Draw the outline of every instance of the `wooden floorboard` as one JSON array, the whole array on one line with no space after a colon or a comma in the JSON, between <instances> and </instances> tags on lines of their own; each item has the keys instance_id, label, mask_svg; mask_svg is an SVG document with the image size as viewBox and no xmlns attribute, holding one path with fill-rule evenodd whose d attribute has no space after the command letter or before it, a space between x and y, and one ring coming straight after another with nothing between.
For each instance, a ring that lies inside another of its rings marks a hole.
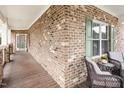
<instances>
[{"instance_id":1,"label":"wooden floorboard","mask_svg":"<svg viewBox=\"0 0 124 93\"><path fill-rule=\"evenodd\" d=\"M3 80L7 85L3 87L10 88L51 88L55 87L56 88L60 87L52 78L41 66L41 65L37 63L29 53L25 52L17 52L13 55L12 59L14 60L11 62L6 64L4 68L4 80Z\"/></svg>"}]
</instances>

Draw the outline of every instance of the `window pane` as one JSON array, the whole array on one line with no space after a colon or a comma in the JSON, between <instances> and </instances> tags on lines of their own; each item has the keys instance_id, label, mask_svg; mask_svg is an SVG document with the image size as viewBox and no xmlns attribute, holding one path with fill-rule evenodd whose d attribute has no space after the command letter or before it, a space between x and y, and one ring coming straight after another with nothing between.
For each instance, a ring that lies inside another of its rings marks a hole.
<instances>
[{"instance_id":1,"label":"window pane","mask_svg":"<svg viewBox=\"0 0 124 93\"><path fill-rule=\"evenodd\" d=\"M99 39L99 34L100 30L99 32L100 28L100 25L96 23L93 23L92 32L93 30L93 39Z\"/></svg>"},{"instance_id":2,"label":"window pane","mask_svg":"<svg viewBox=\"0 0 124 93\"><path fill-rule=\"evenodd\" d=\"M99 53L100 49L100 44L99 40L94 40L93 43L93 56L99 55L100 51Z\"/></svg>"},{"instance_id":3,"label":"window pane","mask_svg":"<svg viewBox=\"0 0 124 93\"><path fill-rule=\"evenodd\" d=\"M109 45L108 47L108 41L106 40L102 40L102 54L106 53L107 51L108 53L108 49Z\"/></svg>"},{"instance_id":4,"label":"window pane","mask_svg":"<svg viewBox=\"0 0 124 93\"><path fill-rule=\"evenodd\" d=\"M108 33L107 29L108 31L108 26L104 25L101 25L102 38L103 39L107 39L107 31Z\"/></svg>"}]
</instances>

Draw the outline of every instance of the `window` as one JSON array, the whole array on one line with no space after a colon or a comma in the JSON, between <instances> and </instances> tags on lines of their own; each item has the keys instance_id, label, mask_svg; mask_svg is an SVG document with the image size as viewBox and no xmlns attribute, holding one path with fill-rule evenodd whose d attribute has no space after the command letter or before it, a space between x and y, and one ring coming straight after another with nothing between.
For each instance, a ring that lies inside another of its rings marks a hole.
<instances>
[{"instance_id":1,"label":"window","mask_svg":"<svg viewBox=\"0 0 124 93\"><path fill-rule=\"evenodd\" d=\"M93 56L95 56L103 54L107 52L109 48L109 37L108 39L109 26L106 24L94 22L92 24L92 37L93 47L92 45L93 49L92 47L93 51Z\"/></svg>"},{"instance_id":2,"label":"window","mask_svg":"<svg viewBox=\"0 0 124 93\"><path fill-rule=\"evenodd\" d=\"M114 51L115 47L115 28L107 24L96 20L92 20L92 18L90 17L86 17L86 55L87 57L98 56L102 56L100 55L104 54L109 51Z\"/></svg>"}]
</instances>

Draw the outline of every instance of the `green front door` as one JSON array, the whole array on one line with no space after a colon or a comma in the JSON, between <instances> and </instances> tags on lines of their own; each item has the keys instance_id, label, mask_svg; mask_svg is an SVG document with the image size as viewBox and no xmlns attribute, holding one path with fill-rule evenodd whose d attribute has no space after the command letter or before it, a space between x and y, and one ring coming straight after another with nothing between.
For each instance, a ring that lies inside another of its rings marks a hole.
<instances>
[{"instance_id":1,"label":"green front door","mask_svg":"<svg viewBox=\"0 0 124 93\"><path fill-rule=\"evenodd\" d=\"M27 39L27 34L17 34L16 37L16 50L19 51L25 50L26 52L27 48L27 41L26 43Z\"/></svg>"}]
</instances>

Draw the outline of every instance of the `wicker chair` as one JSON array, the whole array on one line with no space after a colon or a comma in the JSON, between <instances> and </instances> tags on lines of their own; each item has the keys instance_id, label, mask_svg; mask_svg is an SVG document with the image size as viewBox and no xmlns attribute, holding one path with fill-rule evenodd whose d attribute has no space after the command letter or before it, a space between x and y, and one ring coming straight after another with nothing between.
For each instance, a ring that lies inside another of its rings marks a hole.
<instances>
[{"instance_id":1,"label":"wicker chair","mask_svg":"<svg viewBox=\"0 0 124 93\"><path fill-rule=\"evenodd\" d=\"M86 57L85 60L87 68L88 76L87 80L88 82L89 87L94 87L103 88L107 87L108 88L116 88L123 87L124 86L123 79L121 77L114 75L110 74L109 72L101 71L95 62L90 59Z\"/></svg>"},{"instance_id":2,"label":"wicker chair","mask_svg":"<svg viewBox=\"0 0 124 93\"><path fill-rule=\"evenodd\" d=\"M108 60L109 62L114 64L119 71L119 75L124 78L124 61L123 54L120 52L109 52L107 53L108 57Z\"/></svg>"}]
</instances>

